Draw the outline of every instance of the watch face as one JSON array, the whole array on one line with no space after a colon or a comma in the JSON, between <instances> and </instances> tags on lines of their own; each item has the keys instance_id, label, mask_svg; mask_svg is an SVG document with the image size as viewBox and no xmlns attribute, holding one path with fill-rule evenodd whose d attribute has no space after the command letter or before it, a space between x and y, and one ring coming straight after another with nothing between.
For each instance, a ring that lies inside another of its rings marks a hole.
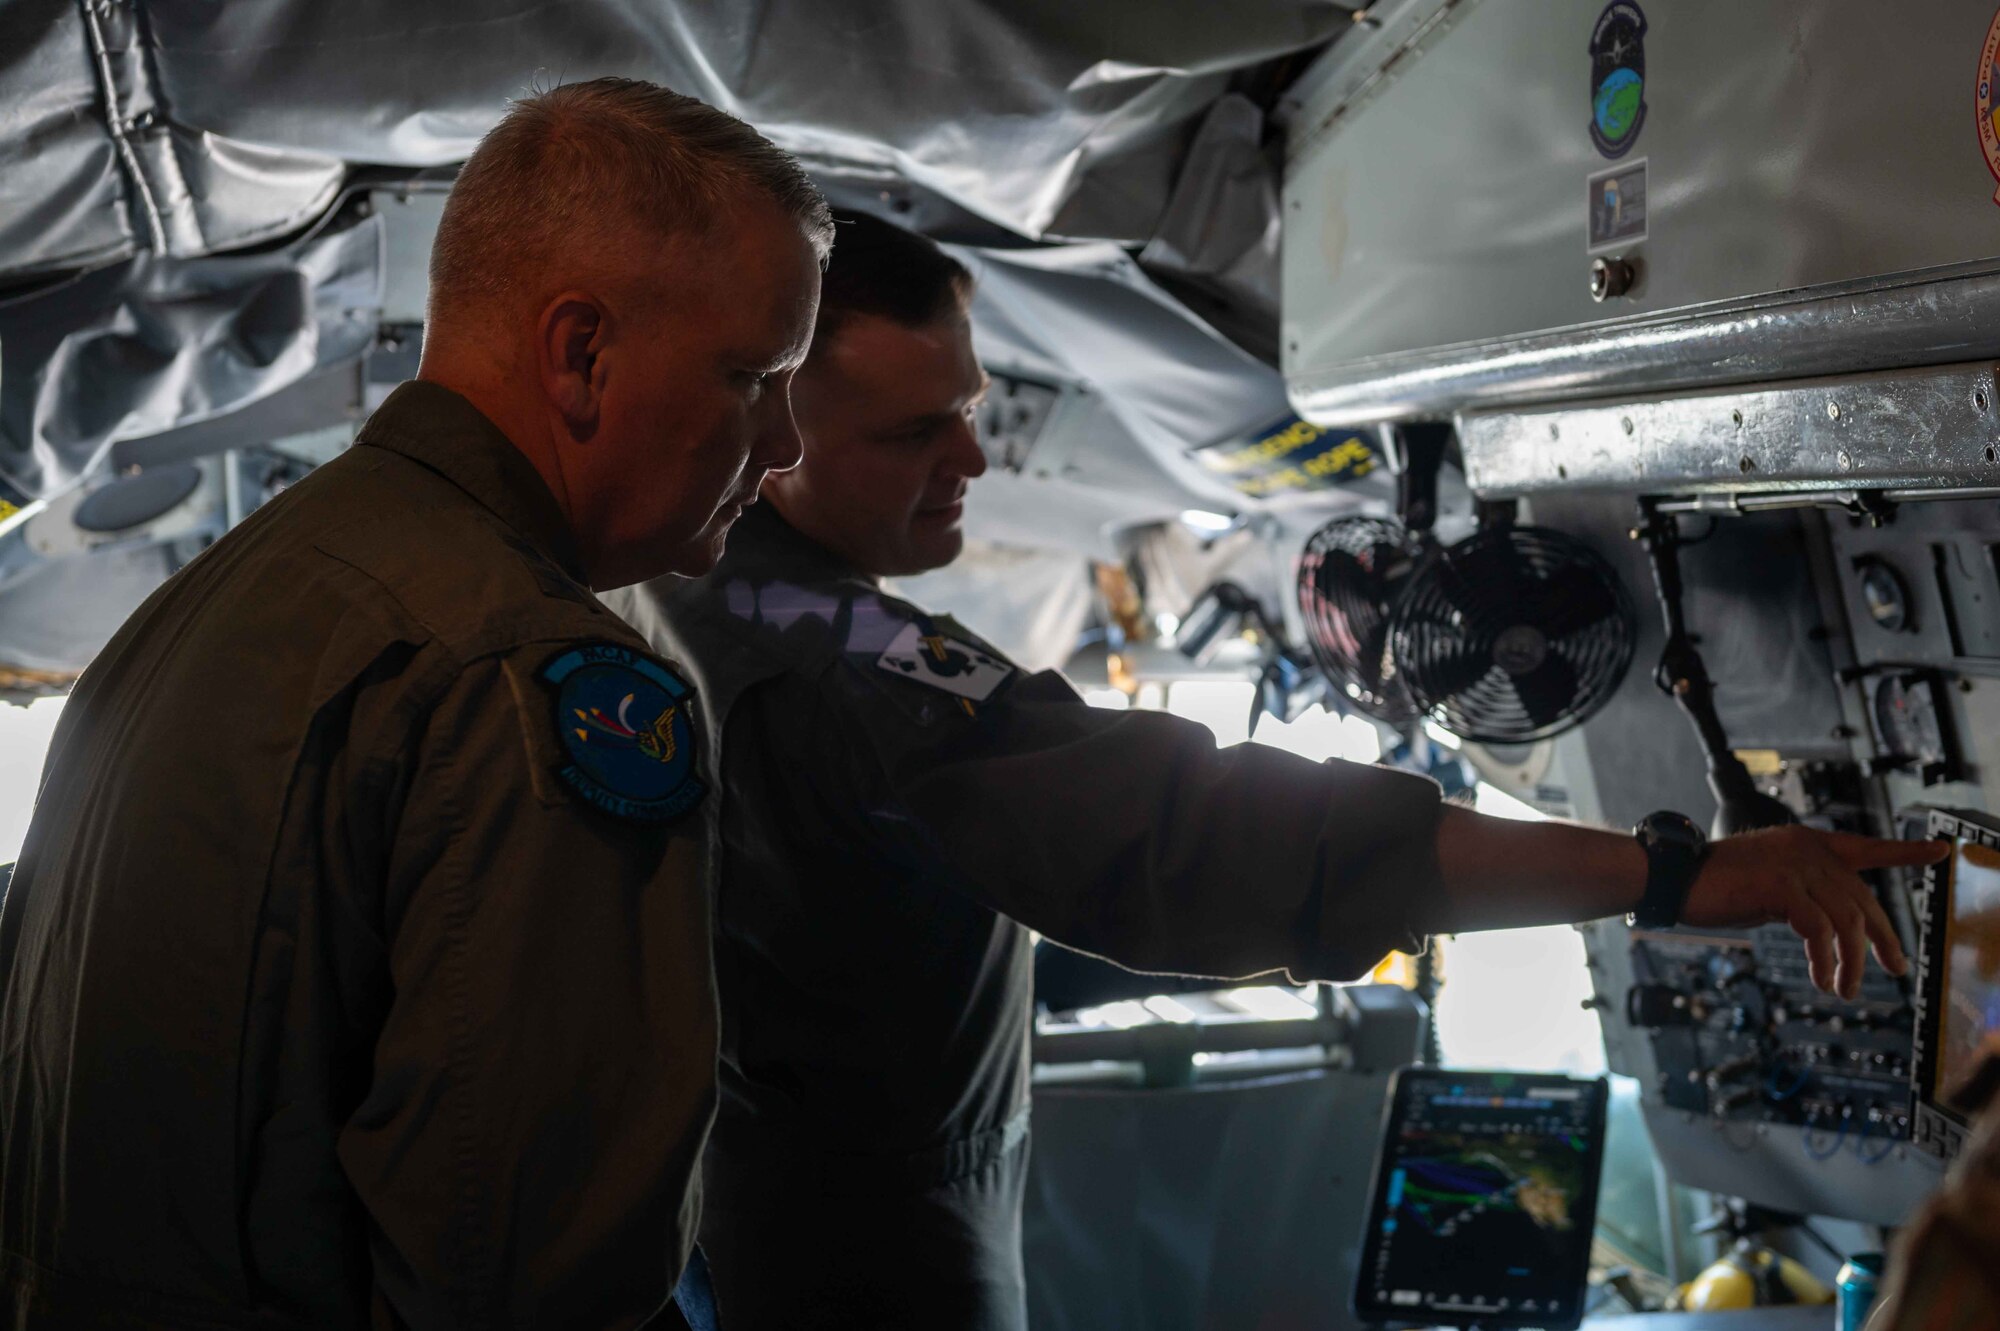
<instances>
[{"instance_id":1,"label":"watch face","mask_svg":"<svg viewBox=\"0 0 2000 1331\"><path fill-rule=\"evenodd\" d=\"M1684 815L1670 811L1661 811L1650 815L1640 823L1637 833L1642 839L1696 847L1704 845L1706 840L1699 827Z\"/></svg>"}]
</instances>

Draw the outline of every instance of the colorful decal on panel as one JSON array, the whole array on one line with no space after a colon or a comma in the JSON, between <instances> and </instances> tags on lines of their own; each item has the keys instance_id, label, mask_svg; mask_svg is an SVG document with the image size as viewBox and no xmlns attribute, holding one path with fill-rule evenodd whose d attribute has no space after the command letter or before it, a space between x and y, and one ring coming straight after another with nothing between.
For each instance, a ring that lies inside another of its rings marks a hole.
<instances>
[{"instance_id":1,"label":"colorful decal on panel","mask_svg":"<svg viewBox=\"0 0 2000 1331\"><path fill-rule=\"evenodd\" d=\"M1319 490L1345 484L1370 474L1378 466L1378 454L1366 433L1322 426L1289 416L1257 432L1248 443L1234 441L1193 451L1191 456L1208 471L1219 475L1238 491L1256 499L1283 492Z\"/></svg>"},{"instance_id":2,"label":"colorful decal on panel","mask_svg":"<svg viewBox=\"0 0 2000 1331\"><path fill-rule=\"evenodd\" d=\"M1986 34L1981 52L1976 84L1977 133L1982 154L1996 181L2000 181L2000 118L1996 118L1995 98L1996 85L2000 85L2000 12L1996 12ZM1992 200L2000 205L2000 190L1996 190Z\"/></svg>"},{"instance_id":3,"label":"colorful decal on panel","mask_svg":"<svg viewBox=\"0 0 2000 1331\"><path fill-rule=\"evenodd\" d=\"M1612 160L1624 157L1634 145L1644 125L1647 109L1644 97L1646 17L1633 0L1612 0L1595 21L1590 39L1592 116L1589 129L1593 144L1601 155Z\"/></svg>"},{"instance_id":4,"label":"colorful decal on panel","mask_svg":"<svg viewBox=\"0 0 2000 1331\"><path fill-rule=\"evenodd\" d=\"M1646 238L1647 232L1647 162L1642 158L1589 176L1587 194L1588 225L1588 249L1593 250L1630 245Z\"/></svg>"}]
</instances>

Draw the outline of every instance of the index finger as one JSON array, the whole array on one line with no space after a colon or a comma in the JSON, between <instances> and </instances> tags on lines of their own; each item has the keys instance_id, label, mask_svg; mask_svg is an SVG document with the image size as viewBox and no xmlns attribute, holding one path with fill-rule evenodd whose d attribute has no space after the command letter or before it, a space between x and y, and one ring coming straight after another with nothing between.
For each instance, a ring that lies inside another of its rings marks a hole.
<instances>
[{"instance_id":1,"label":"index finger","mask_svg":"<svg viewBox=\"0 0 2000 1331\"><path fill-rule=\"evenodd\" d=\"M1950 843L1943 841L1916 841L1888 840L1843 833L1825 833L1829 846L1849 868L1860 870L1895 867L1920 867L1943 861L1951 852Z\"/></svg>"}]
</instances>

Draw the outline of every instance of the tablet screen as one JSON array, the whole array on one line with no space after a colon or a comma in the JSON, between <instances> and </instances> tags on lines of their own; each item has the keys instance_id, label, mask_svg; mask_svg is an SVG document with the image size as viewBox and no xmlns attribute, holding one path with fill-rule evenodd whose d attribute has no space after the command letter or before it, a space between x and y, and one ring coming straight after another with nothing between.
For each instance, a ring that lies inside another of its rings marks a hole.
<instances>
[{"instance_id":1,"label":"tablet screen","mask_svg":"<svg viewBox=\"0 0 2000 1331\"><path fill-rule=\"evenodd\" d=\"M1356 1311L1365 1317L1555 1327L1580 1321L1586 1286L1605 1122L1605 1083L1550 1075L1458 1072L1412 1068L1398 1074L1381 1143L1355 1298Z\"/></svg>"}]
</instances>

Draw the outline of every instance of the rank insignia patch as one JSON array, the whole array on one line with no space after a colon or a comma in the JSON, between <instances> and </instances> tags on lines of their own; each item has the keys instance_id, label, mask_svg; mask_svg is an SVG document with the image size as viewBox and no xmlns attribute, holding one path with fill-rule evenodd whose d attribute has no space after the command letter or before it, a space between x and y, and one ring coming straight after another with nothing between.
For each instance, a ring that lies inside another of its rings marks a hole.
<instances>
[{"instance_id":1,"label":"rank insignia patch","mask_svg":"<svg viewBox=\"0 0 2000 1331\"><path fill-rule=\"evenodd\" d=\"M705 791L696 774L696 740L692 711L695 699L688 685L653 659L615 643L598 642L563 651L543 666L539 674L554 690L555 719L567 760L557 775L576 794L605 813L640 823L664 823L693 809Z\"/></svg>"},{"instance_id":2,"label":"rank insignia patch","mask_svg":"<svg viewBox=\"0 0 2000 1331\"><path fill-rule=\"evenodd\" d=\"M1015 667L998 657L955 637L946 636L930 624L913 622L904 626L877 661L878 667L892 674L948 692L971 702L984 702L1013 675Z\"/></svg>"}]
</instances>

